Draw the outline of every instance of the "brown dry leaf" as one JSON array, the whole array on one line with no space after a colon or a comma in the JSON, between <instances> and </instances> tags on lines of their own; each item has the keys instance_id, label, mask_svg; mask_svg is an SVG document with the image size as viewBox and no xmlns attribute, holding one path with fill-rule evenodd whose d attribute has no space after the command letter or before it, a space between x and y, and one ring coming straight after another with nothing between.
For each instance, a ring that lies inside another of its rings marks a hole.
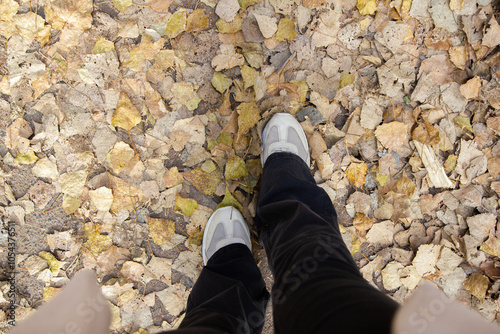
<instances>
[{"instance_id":1,"label":"brown dry leaf","mask_svg":"<svg viewBox=\"0 0 500 334\"><path fill-rule=\"evenodd\" d=\"M211 63L213 68L214 67L216 71L220 71L226 69L230 69L236 66L243 66L245 62L243 55L235 52L235 47L230 44L222 44L220 47L219 54L213 58Z\"/></svg>"},{"instance_id":2,"label":"brown dry leaf","mask_svg":"<svg viewBox=\"0 0 500 334\"><path fill-rule=\"evenodd\" d=\"M381 144L389 150L396 150L406 144L407 144L409 138L408 129L407 125L401 122L394 122L388 123L380 125L375 131L375 135L378 141L379 140Z\"/></svg>"},{"instance_id":3,"label":"brown dry leaf","mask_svg":"<svg viewBox=\"0 0 500 334\"><path fill-rule=\"evenodd\" d=\"M360 213L356 213L355 217L353 221L353 224L356 229L358 233L358 235L363 236L366 231L370 230L373 225L377 220L366 215L367 214Z\"/></svg>"},{"instance_id":4,"label":"brown dry leaf","mask_svg":"<svg viewBox=\"0 0 500 334\"><path fill-rule=\"evenodd\" d=\"M476 76L475 77L469 80L464 84L460 86L460 93L466 98L470 100L470 99L474 99L478 98L480 89L481 87L481 78L480 78Z\"/></svg>"},{"instance_id":5,"label":"brown dry leaf","mask_svg":"<svg viewBox=\"0 0 500 334\"><path fill-rule=\"evenodd\" d=\"M480 249L486 253L496 257L500 258L500 239L494 236L495 235L490 235L488 239L482 244Z\"/></svg>"},{"instance_id":6,"label":"brown dry leaf","mask_svg":"<svg viewBox=\"0 0 500 334\"><path fill-rule=\"evenodd\" d=\"M175 232L175 221L159 218L155 218L147 217L149 232L149 234L155 244L161 245L165 243L170 242L172 237Z\"/></svg>"},{"instance_id":7,"label":"brown dry leaf","mask_svg":"<svg viewBox=\"0 0 500 334\"><path fill-rule=\"evenodd\" d=\"M130 251L125 248L121 248L114 245L111 245L108 249L99 254L97 258L97 264L99 265L99 269L107 274L113 273L116 268L117 262L123 260L127 260L131 258Z\"/></svg>"},{"instance_id":8,"label":"brown dry leaf","mask_svg":"<svg viewBox=\"0 0 500 334\"><path fill-rule=\"evenodd\" d=\"M205 195L210 195L214 194L218 184L220 183L220 179L216 170L210 173L205 172L200 166L190 171L182 173L185 179L189 181L198 190Z\"/></svg>"},{"instance_id":9,"label":"brown dry leaf","mask_svg":"<svg viewBox=\"0 0 500 334\"><path fill-rule=\"evenodd\" d=\"M413 130L412 135L412 139L418 141L423 144L426 144L432 146L439 145L440 141L439 130L437 129L431 124L424 119L422 123L421 123Z\"/></svg>"},{"instance_id":10,"label":"brown dry leaf","mask_svg":"<svg viewBox=\"0 0 500 334\"><path fill-rule=\"evenodd\" d=\"M483 37L482 42L482 44L491 48L493 48L500 44L500 26L497 21L497 18L493 15L488 23L489 27L486 33Z\"/></svg>"},{"instance_id":11,"label":"brown dry leaf","mask_svg":"<svg viewBox=\"0 0 500 334\"><path fill-rule=\"evenodd\" d=\"M485 276L481 274L477 273L472 273L463 283L464 288L470 292L474 296L482 302L484 301L489 285L489 279Z\"/></svg>"},{"instance_id":12,"label":"brown dry leaf","mask_svg":"<svg viewBox=\"0 0 500 334\"><path fill-rule=\"evenodd\" d=\"M365 178L367 170L367 165L364 163L356 163L352 162L346 170L345 172L348 179L353 183L355 187L360 188L364 185L365 181Z\"/></svg>"},{"instance_id":13,"label":"brown dry leaf","mask_svg":"<svg viewBox=\"0 0 500 334\"><path fill-rule=\"evenodd\" d=\"M396 183L395 192L403 194L407 196L407 197L411 197L414 193L416 186L414 182L408 177L404 173L403 176L398 179Z\"/></svg>"},{"instance_id":14,"label":"brown dry leaf","mask_svg":"<svg viewBox=\"0 0 500 334\"><path fill-rule=\"evenodd\" d=\"M131 211L135 209L137 203L141 203L145 201L145 197L141 189L135 185L127 182L120 178L112 175L108 174L109 179L111 188L113 193L113 203L110 209L114 212L117 212L121 210L127 210Z\"/></svg>"},{"instance_id":15,"label":"brown dry leaf","mask_svg":"<svg viewBox=\"0 0 500 334\"><path fill-rule=\"evenodd\" d=\"M467 54L466 47L464 46L459 46L455 47L452 47L448 50L451 62L457 67L462 70L465 69L465 64L467 60Z\"/></svg>"},{"instance_id":16,"label":"brown dry leaf","mask_svg":"<svg viewBox=\"0 0 500 334\"><path fill-rule=\"evenodd\" d=\"M164 186L167 188L170 188L180 184L184 181L184 178L181 173L180 174L177 167L172 167L164 174L163 179Z\"/></svg>"},{"instance_id":17,"label":"brown dry leaf","mask_svg":"<svg viewBox=\"0 0 500 334\"><path fill-rule=\"evenodd\" d=\"M111 122L113 126L120 127L128 131L140 123L142 119L141 115L137 109L132 103L127 94L121 91L120 99L116 108L115 112L112 117Z\"/></svg>"},{"instance_id":18,"label":"brown dry leaf","mask_svg":"<svg viewBox=\"0 0 500 334\"><path fill-rule=\"evenodd\" d=\"M317 159L321 154L327 150L327 146L322 136L318 131L314 131L312 135L308 137L308 143L310 148L311 154L311 158L313 159Z\"/></svg>"}]
</instances>

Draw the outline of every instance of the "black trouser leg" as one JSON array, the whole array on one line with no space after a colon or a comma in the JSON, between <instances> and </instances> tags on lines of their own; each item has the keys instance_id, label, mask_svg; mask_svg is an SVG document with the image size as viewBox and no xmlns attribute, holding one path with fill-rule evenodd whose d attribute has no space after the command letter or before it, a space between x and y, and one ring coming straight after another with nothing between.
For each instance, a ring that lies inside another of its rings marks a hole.
<instances>
[{"instance_id":1,"label":"black trouser leg","mask_svg":"<svg viewBox=\"0 0 500 334\"><path fill-rule=\"evenodd\" d=\"M253 333L257 334L261 332L264 321L264 317L269 295L259 269L249 249L244 244L233 244L222 248L213 255L203 269L189 296L186 311L186 315L178 330L168 333L236 333L240 334Z\"/></svg>"},{"instance_id":2,"label":"black trouser leg","mask_svg":"<svg viewBox=\"0 0 500 334\"><path fill-rule=\"evenodd\" d=\"M288 334L295 333L390 333L391 320L399 305L364 280L341 237L334 207L325 191L316 185L308 167L298 156L287 153L276 153L267 158L262 178L256 218L256 222L275 280L272 296L275 332Z\"/></svg>"}]
</instances>

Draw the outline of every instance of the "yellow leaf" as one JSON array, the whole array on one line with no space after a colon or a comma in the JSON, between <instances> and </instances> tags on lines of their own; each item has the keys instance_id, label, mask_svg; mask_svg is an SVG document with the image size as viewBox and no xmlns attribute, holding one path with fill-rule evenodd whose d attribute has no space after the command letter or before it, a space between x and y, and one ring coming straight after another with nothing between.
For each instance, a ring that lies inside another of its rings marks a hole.
<instances>
[{"instance_id":1,"label":"yellow leaf","mask_svg":"<svg viewBox=\"0 0 500 334\"><path fill-rule=\"evenodd\" d=\"M387 175L381 174L377 172L375 179L376 182L382 187L384 186L387 181L389 177L389 175Z\"/></svg>"},{"instance_id":2,"label":"yellow leaf","mask_svg":"<svg viewBox=\"0 0 500 334\"><path fill-rule=\"evenodd\" d=\"M361 16L362 15L370 15L374 13L377 9L377 5L376 0L358 0L356 5Z\"/></svg>"},{"instance_id":3,"label":"yellow leaf","mask_svg":"<svg viewBox=\"0 0 500 334\"><path fill-rule=\"evenodd\" d=\"M449 5L450 9L453 11L457 10L461 10L463 8L465 1L466 0L450 0Z\"/></svg>"},{"instance_id":4,"label":"yellow leaf","mask_svg":"<svg viewBox=\"0 0 500 334\"><path fill-rule=\"evenodd\" d=\"M176 194L176 197L174 209L177 212L179 212L188 217L192 215L195 210L197 206L197 204L196 200L188 198L184 198L182 197L178 194Z\"/></svg>"},{"instance_id":5,"label":"yellow leaf","mask_svg":"<svg viewBox=\"0 0 500 334\"><path fill-rule=\"evenodd\" d=\"M115 112L112 117L111 122L113 126L120 127L128 131L140 123L142 119L140 114L136 107L132 103L126 93L122 92L120 95L120 99L117 106Z\"/></svg>"},{"instance_id":6,"label":"yellow leaf","mask_svg":"<svg viewBox=\"0 0 500 334\"><path fill-rule=\"evenodd\" d=\"M360 188L364 185L365 181L365 178L367 170L367 165L364 163L351 163L345 172L348 179L353 183L355 187Z\"/></svg>"},{"instance_id":7,"label":"yellow leaf","mask_svg":"<svg viewBox=\"0 0 500 334\"><path fill-rule=\"evenodd\" d=\"M204 9L199 8L194 11L188 16L186 24L186 31L189 32L195 32L204 30L208 28L209 22L209 18Z\"/></svg>"},{"instance_id":8,"label":"yellow leaf","mask_svg":"<svg viewBox=\"0 0 500 334\"><path fill-rule=\"evenodd\" d=\"M92 54L96 54L105 53L111 51L115 49L114 45L115 44L111 41L106 40L104 37L98 37L92 49Z\"/></svg>"},{"instance_id":9,"label":"yellow leaf","mask_svg":"<svg viewBox=\"0 0 500 334\"><path fill-rule=\"evenodd\" d=\"M201 100L198 95L194 90L194 86L191 82L183 81L182 82L173 84L171 90L174 96L178 102L184 105L191 111L195 110L198 106L198 105Z\"/></svg>"},{"instance_id":10,"label":"yellow leaf","mask_svg":"<svg viewBox=\"0 0 500 334\"><path fill-rule=\"evenodd\" d=\"M174 50L163 50L159 51L155 58L155 64L156 64L163 70L168 70L169 68L173 68L175 63L176 58Z\"/></svg>"},{"instance_id":11,"label":"yellow leaf","mask_svg":"<svg viewBox=\"0 0 500 334\"><path fill-rule=\"evenodd\" d=\"M235 18L231 22L227 22L222 19L220 19L216 22L216 26L220 33L227 34L231 33L235 33L242 30L242 24L243 20L239 14L236 14Z\"/></svg>"},{"instance_id":12,"label":"yellow leaf","mask_svg":"<svg viewBox=\"0 0 500 334\"><path fill-rule=\"evenodd\" d=\"M225 168L225 179L227 180L240 178L245 176L248 175L248 170L244 160L234 154L232 154L228 159Z\"/></svg>"},{"instance_id":13,"label":"yellow leaf","mask_svg":"<svg viewBox=\"0 0 500 334\"><path fill-rule=\"evenodd\" d=\"M191 234L188 239L189 243L197 246L201 246L204 232L205 231L201 230Z\"/></svg>"},{"instance_id":14,"label":"yellow leaf","mask_svg":"<svg viewBox=\"0 0 500 334\"><path fill-rule=\"evenodd\" d=\"M59 273L60 269L64 264L64 263L56 259L54 255L53 254L46 251L41 251L38 255L45 260L46 260L50 270L53 274L56 277Z\"/></svg>"},{"instance_id":15,"label":"yellow leaf","mask_svg":"<svg viewBox=\"0 0 500 334\"><path fill-rule=\"evenodd\" d=\"M113 0L113 5L114 3L115 8L122 12L126 10L128 8L133 4L133 1L131 0Z\"/></svg>"},{"instance_id":16,"label":"yellow leaf","mask_svg":"<svg viewBox=\"0 0 500 334\"><path fill-rule=\"evenodd\" d=\"M361 242L360 240L356 238L356 239L352 241L351 247L350 251L352 255L353 255L360 251L361 247Z\"/></svg>"},{"instance_id":17,"label":"yellow leaf","mask_svg":"<svg viewBox=\"0 0 500 334\"><path fill-rule=\"evenodd\" d=\"M67 215L69 215L75 212L80 206L82 202L81 198L77 197L73 197L66 194L64 194L63 197L62 207L65 211Z\"/></svg>"},{"instance_id":18,"label":"yellow leaf","mask_svg":"<svg viewBox=\"0 0 500 334\"><path fill-rule=\"evenodd\" d=\"M102 252L108 249L112 244L111 238L107 235L101 234L102 226L99 224L90 223L86 223L84 226L85 236L88 240L82 245L86 248L91 252L94 257L96 257Z\"/></svg>"},{"instance_id":19,"label":"yellow leaf","mask_svg":"<svg viewBox=\"0 0 500 334\"><path fill-rule=\"evenodd\" d=\"M124 61L124 66L134 71L135 72L141 72L144 70L146 63L146 58L143 51L140 46L137 46L130 51L129 55L129 59L125 62Z\"/></svg>"},{"instance_id":20,"label":"yellow leaf","mask_svg":"<svg viewBox=\"0 0 500 334\"><path fill-rule=\"evenodd\" d=\"M213 86L216 90L222 94L232 85L232 79L231 79L227 77L223 74L219 72L214 72L211 82Z\"/></svg>"},{"instance_id":21,"label":"yellow leaf","mask_svg":"<svg viewBox=\"0 0 500 334\"><path fill-rule=\"evenodd\" d=\"M229 206L235 207L237 209L243 214L243 208L241 204L239 202L229 191L227 187L226 188L225 195L222 201L217 207L216 209Z\"/></svg>"},{"instance_id":22,"label":"yellow leaf","mask_svg":"<svg viewBox=\"0 0 500 334\"><path fill-rule=\"evenodd\" d=\"M186 11L182 9L177 11L171 16L167 22L166 31L166 35L171 39L176 37L185 30L186 26Z\"/></svg>"},{"instance_id":23,"label":"yellow leaf","mask_svg":"<svg viewBox=\"0 0 500 334\"><path fill-rule=\"evenodd\" d=\"M292 41L297 35L297 33L295 29L295 24L293 20L289 18L285 17L280 20L280 21L278 25L278 30L276 33L276 39L279 41Z\"/></svg>"},{"instance_id":24,"label":"yellow leaf","mask_svg":"<svg viewBox=\"0 0 500 334\"><path fill-rule=\"evenodd\" d=\"M241 8L245 9L254 4L261 2L263 0L238 0L238 2Z\"/></svg>"},{"instance_id":25,"label":"yellow leaf","mask_svg":"<svg viewBox=\"0 0 500 334\"><path fill-rule=\"evenodd\" d=\"M253 86L259 74L256 70L251 67L247 65L246 65L241 69L241 73L243 78L244 85L244 89L248 89L248 88Z\"/></svg>"},{"instance_id":26,"label":"yellow leaf","mask_svg":"<svg viewBox=\"0 0 500 334\"><path fill-rule=\"evenodd\" d=\"M241 136L245 134L259 121L261 117L260 115L260 111L254 101L249 103L242 103L238 106L237 110L238 114L238 123L237 142Z\"/></svg>"},{"instance_id":27,"label":"yellow leaf","mask_svg":"<svg viewBox=\"0 0 500 334\"><path fill-rule=\"evenodd\" d=\"M192 185L202 193L208 196L214 194L217 186L220 182L219 178L216 171L209 173L203 171L201 167L192 170L188 172L183 173L184 178L189 181Z\"/></svg>"},{"instance_id":28,"label":"yellow leaf","mask_svg":"<svg viewBox=\"0 0 500 334\"><path fill-rule=\"evenodd\" d=\"M155 244L161 245L167 242L170 242L171 238L175 231L175 221L158 218L147 217L149 232L149 234Z\"/></svg>"},{"instance_id":29,"label":"yellow leaf","mask_svg":"<svg viewBox=\"0 0 500 334\"><path fill-rule=\"evenodd\" d=\"M22 155L18 153L14 161L19 164L30 164L35 163L38 159L38 158L33 151L29 151L29 152L23 155Z\"/></svg>"},{"instance_id":30,"label":"yellow leaf","mask_svg":"<svg viewBox=\"0 0 500 334\"><path fill-rule=\"evenodd\" d=\"M453 154L449 156L448 157L444 163L443 166L446 173L448 173L454 170L457 165L458 156Z\"/></svg>"},{"instance_id":31,"label":"yellow leaf","mask_svg":"<svg viewBox=\"0 0 500 334\"><path fill-rule=\"evenodd\" d=\"M355 75L353 74L342 73L339 85L339 89L351 84L355 81Z\"/></svg>"},{"instance_id":32,"label":"yellow leaf","mask_svg":"<svg viewBox=\"0 0 500 334\"><path fill-rule=\"evenodd\" d=\"M470 132L474 133L474 131L471 125L470 120L468 117L465 117L460 115L454 118L454 123L463 129L465 129L469 131Z\"/></svg>"}]
</instances>

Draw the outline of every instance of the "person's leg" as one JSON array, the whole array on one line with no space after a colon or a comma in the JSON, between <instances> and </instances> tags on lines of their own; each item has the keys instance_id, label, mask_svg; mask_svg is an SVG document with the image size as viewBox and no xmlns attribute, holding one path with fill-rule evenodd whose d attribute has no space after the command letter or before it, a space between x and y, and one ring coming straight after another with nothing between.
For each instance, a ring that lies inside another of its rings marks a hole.
<instances>
[{"instance_id":1,"label":"person's leg","mask_svg":"<svg viewBox=\"0 0 500 334\"><path fill-rule=\"evenodd\" d=\"M362 333L366 332L379 333L389 333L392 319L398 304L364 280L341 237L334 207L327 193L316 185L304 158L296 154L281 152L266 156L257 210L256 220L261 242L265 248L275 280L272 293L273 313L276 333Z\"/></svg>"},{"instance_id":2,"label":"person's leg","mask_svg":"<svg viewBox=\"0 0 500 334\"><path fill-rule=\"evenodd\" d=\"M202 271L190 294L187 304L186 315L178 330L173 332L186 333L260 333L264 322L265 311L269 297L262 276L249 247L249 236L244 229L239 229L232 224L234 218L240 223L245 224L243 218L236 209L228 208L219 209L212 217L222 213L220 220L224 220L225 224L218 224L211 219L207 225L205 232L208 238L204 238L203 250L205 266ZM235 210L230 213L231 219L227 218L228 210Z\"/></svg>"}]
</instances>

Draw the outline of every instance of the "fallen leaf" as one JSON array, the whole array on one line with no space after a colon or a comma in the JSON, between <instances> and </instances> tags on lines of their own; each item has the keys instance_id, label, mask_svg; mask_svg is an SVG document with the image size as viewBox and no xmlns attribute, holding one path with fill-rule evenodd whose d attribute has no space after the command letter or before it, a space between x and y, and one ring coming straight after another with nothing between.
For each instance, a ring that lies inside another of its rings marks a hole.
<instances>
[{"instance_id":1,"label":"fallen leaf","mask_svg":"<svg viewBox=\"0 0 500 334\"><path fill-rule=\"evenodd\" d=\"M251 67L246 65L242 67L241 72L243 80L245 86L244 87L245 90L255 85L256 80L260 73Z\"/></svg>"},{"instance_id":2,"label":"fallen leaf","mask_svg":"<svg viewBox=\"0 0 500 334\"><path fill-rule=\"evenodd\" d=\"M170 188L178 185L182 183L184 179L184 178L181 173L180 174L177 167L172 167L164 174L163 179L164 186L167 188Z\"/></svg>"},{"instance_id":3,"label":"fallen leaf","mask_svg":"<svg viewBox=\"0 0 500 334\"><path fill-rule=\"evenodd\" d=\"M358 0L356 6L358 10L360 15L370 15L376 12L377 8L377 5L376 0Z\"/></svg>"},{"instance_id":4,"label":"fallen leaf","mask_svg":"<svg viewBox=\"0 0 500 334\"><path fill-rule=\"evenodd\" d=\"M297 36L297 32L295 29L295 24L293 20L287 17L283 17L279 22L276 34L276 39L279 41L291 41Z\"/></svg>"},{"instance_id":5,"label":"fallen leaf","mask_svg":"<svg viewBox=\"0 0 500 334\"><path fill-rule=\"evenodd\" d=\"M77 198L81 196L83 192L87 178L88 172L84 170L72 172L62 174L60 178L61 188L61 192L69 196Z\"/></svg>"},{"instance_id":6,"label":"fallen leaf","mask_svg":"<svg viewBox=\"0 0 500 334\"><path fill-rule=\"evenodd\" d=\"M62 207L65 211L67 215L69 215L75 212L80 206L82 202L81 198L77 197L73 197L66 194L64 194L63 197Z\"/></svg>"},{"instance_id":7,"label":"fallen leaf","mask_svg":"<svg viewBox=\"0 0 500 334\"><path fill-rule=\"evenodd\" d=\"M227 187L226 186L225 194L223 200L219 204L216 209L229 206L235 207L237 209L242 213L243 213L243 208L241 204L239 202L229 191Z\"/></svg>"},{"instance_id":8,"label":"fallen leaf","mask_svg":"<svg viewBox=\"0 0 500 334\"><path fill-rule=\"evenodd\" d=\"M191 82L184 81L173 84L171 90L174 96L178 102L184 105L191 111L195 110L198 106L201 100L197 93L194 91L195 87Z\"/></svg>"},{"instance_id":9,"label":"fallen leaf","mask_svg":"<svg viewBox=\"0 0 500 334\"><path fill-rule=\"evenodd\" d=\"M237 140L247 133L261 118L260 111L254 101L249 103L242 103L237 107L238 117L238 125Z\"/></svg>"},{"instance_id":10,"label":"fallen leaf","mask_svg":"<svg viewBox=\"0 0 500 334\"><path fill-rule=\"evenodd\" d=\"M239 14L236 14L235 18L230 22L227 22L222 19L220 19L216 22L216 26L219 32L225 34L232 34L237 33L237 32L242 30L242 26L243 20Z\"/></svg>"},{"instance_id":11,"label":"fallen leaf","mask_svg":"<svg viewBox=\"0 0 500 334\"><path fill-rule=\"evenodd\" d=\"M460 86L460 93L466 98L470 100L473 99L477 99L479 95L479 92L481 88L481 78L480 78L476 76L475 77L469 80L464 84Z\"/></svg>"},{"instance_id":12,"label":"fallen leaf","mask_svg":"<svg viewBox=\"0 0 500 334\"><path fill-rule=\"evenodd\" d=\"M489 22L489 28L488 28L486 33L483 37L482 42L482 44L488 47L493 48L500 44L500 26L497 21L497 19L493 14Z\"/></svg>"},{"instance_id":13,"label":"fallen leaf","mask_svg":"<svg viewBox=\"0 0 500 334\"><path fill-rule=\"evenodd\" d=\"M59 273L61 268L65 263L60 261L56 259L54 255L48 252L44 251L43 251L38 254L38 256L39 256L45 260L46 260L50 270L54 276L54 277L58 276Z\"/></svg>"},{"instance_id":14,"label":"fallen leaf","mask_svg":"<svg viewBox=\"0 0 500 334\"><path fill-rule=\"evenodd\" d=\"M86 248L91 252L94 257L96 257L101 253L106 250L112 245L112 241L109 235L101 234L102 229L102 225L98 224L90 223L86 223L84 226L85 236L88 240L82 246Z\"/></svg>"},{"instance_id":15,"label":"fallen leaf","mask_svg":"<svg viewBox=\"0 0 500 334\"><path fill-rule=\"evenodd\" d=\"M147 217L149 232L149 234L155 244L161 245L167 242L170 242L173 235L175 231L175 221L158 218Z\"/></svg>"},{"instance_id":16,"label":"fallen leaf","mask_svg":"<svg viewBox=\"0 0 500 334\"><path fill-rule=\"evenodd\" d=\"M243 66L245 61L243 55L236 53L233 45L227 44L222 44L220 47L219 54L213 58L211 63L213 68L214 67L216 71L220 71L226 69L230 69L236 66Z\"/></svg>"},{"instance_id":17,"label":"fallen leaf","mask_svg":"<svg viewBox=\"0 0 500 334\"><path fill-rule=\"evenodd\" d=\"M256 20L260 30L262 34L265 38L271 38L278 29L277 20L275 17L271 17L266 15L256 14L254 14Z\"/></svg>"},{"instance_id":18,"label":"fallen leaf","mask_svg":"<svg viewBox=\"0 0 500 334\"><path fill-rule=\"evenodd\" d=\"M360 188L365 184L365 178L367 170L367 165L364 163L356 163L352 162L348 167L345 172L347 178L352 182L355 187Z\"/></svg>"},{"instance_id":19,"label":"fallen leaf","mask_svg":"<svg viewBox=\"0 0 500 334\"><path fill-rule=\"evenodd\" d=\"M95 43L92 49L92 54L99 54L109 52L115 50L114 44L113 42L108 40L101 36L97 38Z\"/></svg>"},{"instance_id":20,"label":"fallen leaf","mask_svg":"<svg viewBox=\"0 0 500 334\"><path fill-rule=\"evenodd\" d=\"M205 14L205 10L201 8L199 8L195 10L188 16L186 23L186 31L189 32L195 32L202 31L208 28L209 22L209 18L207 14Z\"/></svg>"},{"instance_id":21,"label":"fallen leaf","mask_svg":"<svg viewBox=\"0 0 500 334\"><path fill-rule=\"evenodd\" d=\"M385 147L389 150L396 150L404 145L408 142L409 137L407 125L403 123L394 121L394 122L388 123L380 125L375 131L375 136L381 143Z\"/></svg>"},{"instance_id":22,"label":"fallen leaf","mask_svg":"<svg viewBox=\"0 0 500 334\"><path fill-rule=\"evenodd\" d=\"M171 38L172 39L176 37L186 29L186 25L187 17L186 11L183 9L179 9L171 16L167 22L166 28L165 30L167 37Z\"/></svg>"},{"instance_id":23,"label":"fallen leaf","mask_svg":"<svg viewBox=\"0 0 500 334\"><path fill-rule=\"evenodd\" d=\"M175 203L174 210L181 213L186 216L189 217L192 215L196 208L198 204L194 199L186 198L182 197L178 194L176 194L176 198Z\"/></svg>"},{"instance_id":24,"label":"fallen leaf","mask_svg":"<svg viewBox=\"0 0 500 334\"><path fill-rule=\"evenodd\" d=\"M233 82L231 78L229 78L222 73L220 72L214 72L211 82L213 86L216 90L222 94L231 86Z\"/></svg>"},{"instance_id":25,"label":"fallen leaf","mask_svg":"<svg viewBox=\"0 0 500 334\"><path fill-rule=\"evenodd\" d=\"M372 218L370 217L365 214L357 212L355 216L353 222L354 227L355 227L358 232L358 234L363 235L366 231L370 230L373 225L377 220L378 219Z\"/></svg>"},{"instance_id":26,"label":"fallen leaf","mask_svg":"<svg viewBox=\"0 0 500 334\"><path fill-rule=\"evenodd\" d=\"M462 70L465 69L465 64L467 60L467 54L465 46L459 46L455 47L452 47L448 50L450 57L451 62L457 67Z\"/></svg>"},{"instance_id":27,"label":"fallen leaf","mask_svg":"<svg viewBox=\"0 0 500 334\"><path fill-rule=\"evenodd\" d=\"M200 166L190 171L182 173L185 179L187 180L197 189L203 194L208 196L214 194L217 186L220 182L219 178L216 171L209 173L202 170Z\"/></svg>"},{"instance_id":28,"label":"fallen leaf","mask_svg":"<svg viewBox=\"0 0 500 334\"><path fill-rule=\"evenodd\" d=\"M132 5L133 5L133 1L131 0L113 0L113 5L114 3L115 8L122 12L123 12Z\"/></svg>"},{"instance_id":29,"label":"fallen leaf","mask_svg":"<svg viewBox=\"0 0 500 334\"><path fill-rule=\"evenodd\" d=\"M227 22L229 22L233 21L240 8L240 6L238 2L238 0L219 0L215 9L215 13L222 19Z\"/></svg>"},{"instance_id":30,"label":"fallen leaf","mask_svg":"<svg viewBox=\"0 0 500 334\"><path fill-rule=\"evenodd\" d=\"M99 187L98 189L89 191L89 196L94 206L100 211L105 211L105 212L109 211L113 202L113 197L112 190L106 187Z\"/></svg>"},{"instance_id":31,"label":"fallen leaf","mask_svg":"<svg viewBox=\"0 0 500 334\"><path fill-rule=\"evenodd\" d=\"M463 283L464 288L470 292L474 296L482 302L484 302L489 285L489 279L485 276L481 274L477 273L472 273Z\"/></svg>"},{"instance_id":32,"label":"fallen leaf","mask_svg":"<svg viewBox=\"0 0 500 334\"><path fill-rule=\"evenodd\" d=\"M339 85L339 89L343 88L344 87L353 83L355 79L355 75L353 74L342 73Z\"/></svg>"},{"instance_id":33,"label":"fallen leaf","mask_svg":"<svg viewBox=\"0 0 500 334\"><path fill-rule=\"evenodd\" d=\"M225 166L225 179L228 180L240 178L245 176L248 175L248 170L244 160L234 154L233 154L231 155L230 155Z\"/></svg>"},{"instance_id":34,"label":"fallen leaf","mask_svg":"<svg viewBox=\"0 0 500 334\"><path fill-rule=\"evenodd\" d=\"M142 119L141 115L137 109L132 103L127 94L121 91L120 95L120 99L116 108L115 112L112 117L111 122L112 126L120 127L128 131L140 123Z\"/></svg>"}]
</instances>

